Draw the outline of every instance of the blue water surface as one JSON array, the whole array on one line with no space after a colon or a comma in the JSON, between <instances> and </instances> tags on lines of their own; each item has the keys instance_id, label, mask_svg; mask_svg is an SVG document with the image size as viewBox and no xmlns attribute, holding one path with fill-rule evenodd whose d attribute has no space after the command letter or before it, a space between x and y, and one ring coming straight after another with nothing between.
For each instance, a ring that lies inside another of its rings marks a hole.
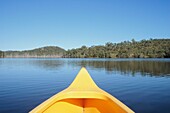
<instances>
[{"instance_id":1,"label":"blue water surface","mask_svg":"<svg viewBox=\"0 0 170 113\"><path fill-rule=\"evenodd\" d=\"M74 79L81 68L82 67L86 67L92 77L98 86L111 94L128 106L137 113L170 113L170 108L169 110L170 102L170 59L74 59L58 58L54 59L42 58L2 58L0 61L0 113L26 113L28 112L41 103L55 94L61 91L70 85L70 84Z\"/></svg>"}]
</instances>

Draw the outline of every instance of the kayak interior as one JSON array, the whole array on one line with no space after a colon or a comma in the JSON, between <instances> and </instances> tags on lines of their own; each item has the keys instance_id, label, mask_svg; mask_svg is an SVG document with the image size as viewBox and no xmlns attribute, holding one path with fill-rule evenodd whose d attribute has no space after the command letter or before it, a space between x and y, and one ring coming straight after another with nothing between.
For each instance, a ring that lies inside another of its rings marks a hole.
<instances>
[{"instance_id":1,"label":"kayak interior","mask_svg":"<svg viewBox=\"0 0 170 113\"><path fill-rule=\"evenodd\" d=\"M44 113L53 113L55 111L57 113L127 113L126 111L117 105L117 104L110 101L107 101L102 99L90 98L91 99L87 98L76 98L76 99L71 98L69 99L63 99L56 102L55 102L42 111Z\"/></svg>"}]
</instances>

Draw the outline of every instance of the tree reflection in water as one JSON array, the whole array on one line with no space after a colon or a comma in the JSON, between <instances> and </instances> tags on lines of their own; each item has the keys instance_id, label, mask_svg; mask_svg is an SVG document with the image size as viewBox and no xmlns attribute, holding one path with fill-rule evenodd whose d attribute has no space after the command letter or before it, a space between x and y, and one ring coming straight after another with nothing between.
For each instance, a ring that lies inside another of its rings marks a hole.
<instances>
[{"instance_id":1,"label":"tree reflection in water","mask_svg":"<svg viewBox=\"0 0 170 113\"><path fill-rule=\"evenodd\" d=\"M59 68L65 68L66 65L73 67L71 68L82 67L88 67L92 69L101 70L105 70L109 75L109 73L120 72L123 74L121 75L129 75L136 76L138 72L139 74L143 76L166 76L166 77L170 76L170 62L169 58L168 60L158 59L159 60L148 59L142 59L144 60L138 59L98 59L75 59L67 58L63 58L61 59L44 59L28 60L29 64L32 65L33 65L50 70L56 70Z\"/></svg>"},{"instance_id":2,"label":"tree reflection in water","mask_svg":"<svg viewBox=\"0 0 170 113\"><path fill-rule=\"evenodd\" d=\"M112 60L72 60L68 62L69 65L74 66L81 66L93 68L98 69L104 69L109 73L116 71L118 71L125 74L130 73L134 76L137 74L135 73L139 73L143 76L170 76L170 61L164 61L144 60L117 60L119 61L115 60L116 61Z\"/></svg>"}]
</instances>

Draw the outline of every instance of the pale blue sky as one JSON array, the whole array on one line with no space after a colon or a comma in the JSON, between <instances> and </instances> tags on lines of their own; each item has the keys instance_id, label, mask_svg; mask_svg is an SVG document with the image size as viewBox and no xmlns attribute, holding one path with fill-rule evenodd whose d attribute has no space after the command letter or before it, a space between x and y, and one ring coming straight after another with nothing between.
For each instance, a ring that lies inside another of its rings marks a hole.
<instances>
[{"instance_id":1,"label":"pale blue sky","mask_svg":"<svg viewBox=\"0 0 170 113\"><path fill-rule=\"evenodd\" d=\"M53 45L68 49L80 47L83 45L89 46L96 45L103 45L107 42L119 42L127 40L131 40L133 38L137 40L153 38L170 38L170 0L0 0L0 50L20 50L31 49L39 47Z\"/></svg>"}]
</instances>

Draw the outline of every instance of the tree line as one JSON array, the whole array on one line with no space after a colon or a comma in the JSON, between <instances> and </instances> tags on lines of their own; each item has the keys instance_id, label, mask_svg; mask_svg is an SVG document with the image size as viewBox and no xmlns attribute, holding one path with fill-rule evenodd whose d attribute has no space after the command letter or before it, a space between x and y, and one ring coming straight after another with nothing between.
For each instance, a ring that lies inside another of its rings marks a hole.
<instances>
[{"instance_id":1,"label":"tree line","mask_svg":"<svg viewBox=\"0 0 170 113\"><path fill-rule=\"evenodd\" d=\"M68 58L170 58L170 39L152 39L146 40L136 41L133 39L130 41L126 41L118 43L107 42L105 45L101 45L93 46L89 47L83 46L80 48L73 49L66 51L66 52L63 56L63 57Z\"/></svg>"},{"instance_id":2,"label":"tree line","mask_svg":"<svg viewBox=\"0 0 170 113\"><path fill-rule=\"evenodd\" d=\"M0 51L0 58L3 58L4 56L4 52L2 51Z\"/></svg>"},{"instance_id":3,"label":"tree line","mask_svg":"<svg viewBox=\"0 0 170 113\"><path fill-rule=\"evenodd\" d=\"M6 51L4 52L4 56L2 57L11 58L48 58L46 57L51 58L56 57L54 58L62 57L65 52L65 50L59 47L55 46L45 46L47 47L43 47L31 50L17 51Z\"/></svg>"},{"instance_id":4,"label":"tree line","mask_svg":"<svg viewBox=\"0 0 170 113\"><path fill-rule=\"evenodd\" d=\"M12 57L10 58L19 57L54 57L73 58L170 58L170 39L152 39L146 40L136 41L133 39L130 41L126 41L118 43L107 42L105 45L100 45L88 47L87 46L83 46L79 48L68 50L67 51L59 47L55 46L48 46L31 50L19 51L0 51L0 58L7 57Z\"/></svg>"}]
</instances>

